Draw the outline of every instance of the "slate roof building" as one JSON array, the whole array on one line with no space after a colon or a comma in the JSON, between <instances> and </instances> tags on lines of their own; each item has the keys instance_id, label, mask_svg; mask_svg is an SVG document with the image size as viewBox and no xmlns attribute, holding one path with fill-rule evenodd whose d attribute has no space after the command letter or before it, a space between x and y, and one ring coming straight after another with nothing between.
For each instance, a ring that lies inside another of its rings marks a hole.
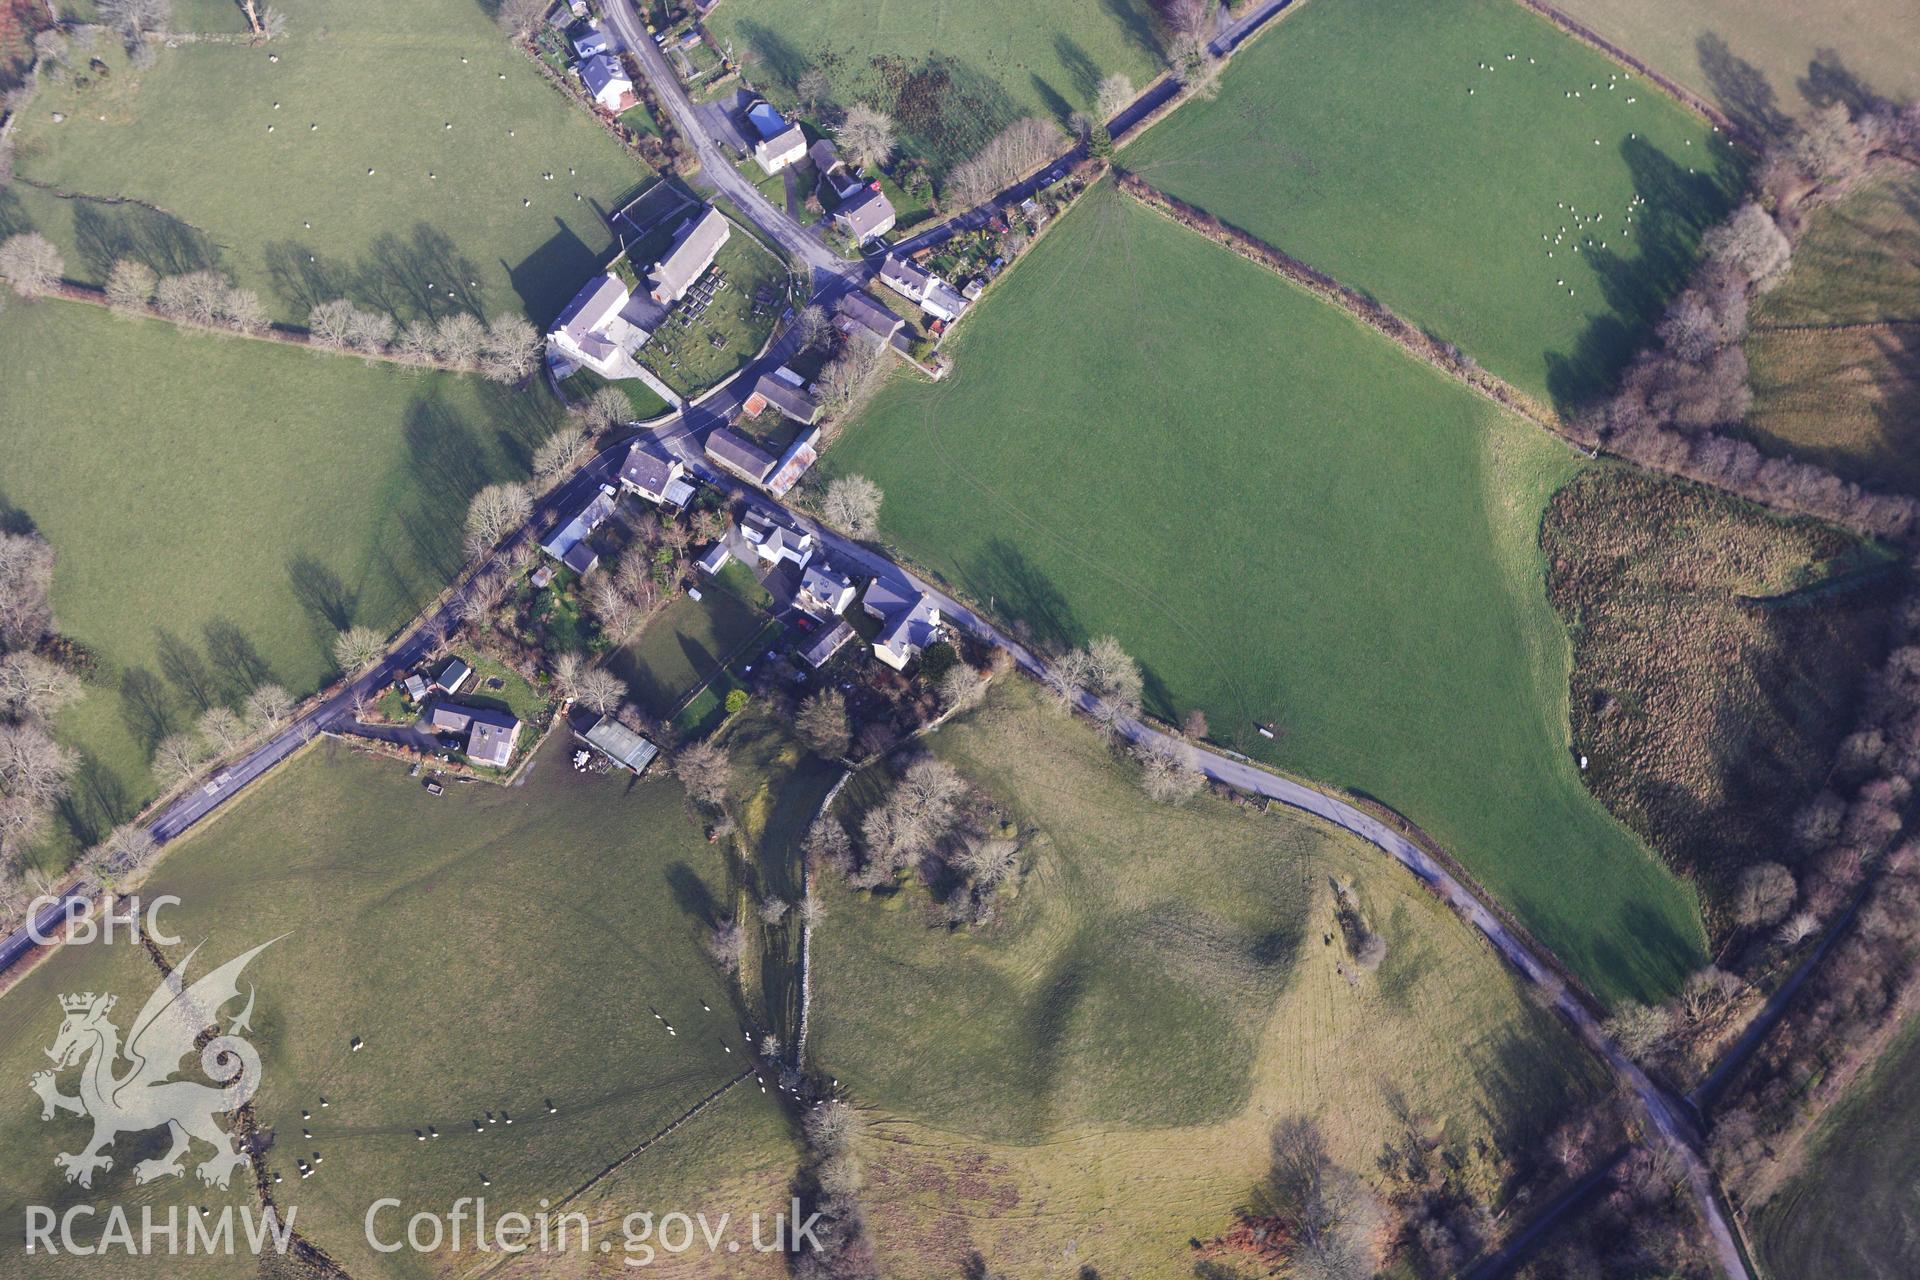
<instances>
[{"instance_id":1,"label":"slate roof building","mask_svg":"<svg viewBox=\"0 0 1920 1280\"><path fill-rule=\"evenodd\" d=\"M687 291L712 265L720 249L730 237L730 227L725 217L709 205L703 212L682 225L668 251L648 272L651 295L657 303L668 304L678 301Z\"/></svg>"},{"instance_id":2,"label":"slate roof building","mask_svg":"<svg viewBox=\"0 0 1920 1280\"><path fill-rule=\"evenodd\" d=\"M743 407L745 414L756 417L770 406L787 418L805 425L812 425L819 417L820 405L809 393L805 384L798 374L783 366L759 377Z\"/></svg>"},{"instance_id":3,"label":"slate roof building","mask_svg":"<svg viewBox=\"0 0 1920 1280\"><path fill-rule=\"evenodd\" d=\"M891 343L904 325L904 319L865 292L856 291L845 295L838 304L835 322L837 328L849 337L863 336L883 345Z\"/></svg>"},{"instance_id":4,"label":"slate roof building","mask_svg":"<svg viewBox=\"0 0 1920 1280\"><path fill-rule=\"evenodd\" d=\"M716 427L708 436L704 446L707 456L724 469L756 485L764 483L777 467L777 460L744 436L728 427Z\"/></svg>"},{"instance_id":5,"label":"slate roof building","mask_svg":"<svg viewBox=\"0 0 1920 1280\"><path fill-rule=\"evenodd\" d=\"M562 312L548 336L550 348L572 363L587 368L607 379L636 377L640 369L632 356L652 335L637 322L640 312L624 282L610 273L590 279Z\"/></svg>"},{"instance_id":6,"label":"slate roof building","mask_svg":"<svg viewBox=\"0 0 1920 1280\"><path fill-rule=\"evenodd\" d=\"M435 704L429 715L429 724L437 732L465 737L464 753L472 762L498 768L509 763L522 723L509 713L492 708L476 707L442 701Z\"/></svg>"},{"instance_id":7,"label":"slate roof building","mask_svg":"<svg viewBox=\"0 0 1920 1280\"><path fill-rule=\"evenodd\" d=\"M621 487L655 503L667 503L669 494L685 472L684 465L677 459L664 458L648 449L645 443L636 441L630 448L619 475Z\"/></svg>"},{"instance_id":8,"label":"slate roof building","mask_svg":"<svg viewBox=\"0 0 1920 1280\"><path fill-rule=\"evenodd\" d=\"M591 501L557 527L540 545L543 551L583 577L598 565L598 557L587 539L613 511L616 503L615 491L609 486L602 486Z\"/></svg>"},{"instance_id":9,"label":"slate roof building","mask_svg":"<svg viewBox=\"0 0 1920 1280\"><path fill-rule=\"evenodd\" d=\"M832 626L822 628L798 654L802 662L816 670L823 666L855 636L855 630L844 620L835 620Z\"/></svg>"},{"instance_id":10,"label":"slate roof building","mask_svg":"<svg viewBox=\"0 0 1920 1280\"><path fill-rule=\"evenodd\" d=\"M583 85L597 104L615 115L630 109L639 101L630 77L617 59L610 54L602 53L581 60L578 69Z\"/></svg>"},{"instance_id":11,"label":"slate roof building","mask_svg":"<svg viewBox=\"0 0 1920 1280\"><path fill-rule=\"evenodd\" d=\"M895 211L876 181L846 198L833 214L833 219L857 244L861 244L892 229L895 223Z\"/></svg>"}]
</instances>

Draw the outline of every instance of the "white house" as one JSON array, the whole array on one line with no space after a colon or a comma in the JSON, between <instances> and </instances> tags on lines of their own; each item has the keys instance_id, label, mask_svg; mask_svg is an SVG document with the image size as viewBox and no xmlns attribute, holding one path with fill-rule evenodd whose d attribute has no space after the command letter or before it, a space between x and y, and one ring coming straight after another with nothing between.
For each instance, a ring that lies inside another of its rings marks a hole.
<instances>
[{"instance_id":1,"label":"white house","mask_svg":"<svg viewBox=\"0 0 1920 1280\"><path fill-rule=\"evenodd\" d=\"M608 53L601 53L583 59L579 64L579 72L583 84L596 103L605 109L616 114L627 111L639 102L633 83L618 60Z\"/></svg>"},{"instance_id":2,"label":"white house","mask_svg":"<svg viewBox=\"0 0 1920 1280\"><path fill-rule=\"evenodd\" d=\"M753 153L756 161L767 175L776 174L805 157L808 151L804 133L800 126L795 124L769 138L764 138L754 144Z\"/></svg>"},{"instance_id":3,"label":"white house","mask_svg":"<svg viewBox=\"0 0 1920 1280\"><path fill-rule=\"evenodd\" d=\"M886 287L921 306L926 313L946 322L956 320L969 304L967 299L943 279L912 262L889 254L882 262L879 278Z\"/></svg>"},{"instance_id":4,"label":"white house","mask_svg":"<svg viewBox=\"0 0 1920 1280\"><path fill-rule=\"evenodd\" d=\"M824 615L839 615L852 603L856 589L849 577L823 559L815 557L803 570L800 589L795 601L805 610Z\"/></svg>"},{"instance_id":5,"label":"white house","mask_svg":"<svg viewBox=\"0 0 1920 1280\"><path fill-rule=\"evenodd\" d=\"M944 633L937 604L926 594L876 578L868 586L863 601L864 611L884 623L872 644L875 655L895 669L900 670Z\"/></svg>"},{"instance_id":6,"label":"white house","mask_svg":"<svg viewBox=\"0 0 1920 1280\"><path fill-rule=\"evenodd\" d=\"M649 450L644 442L636 441L630 448L620 472L621 487L657 504L667 502L676 482L680 481L686 469L680 460L663 457Z\"/></svg>"},{"instance_id":7,"label":"white house","mask_svg":"<svg viewBox=\"0 0 1920 1280\"><path fill-rule=\"evenodd\" d=\"M741 533L761 560L776 568L785 562L803 570L814 554L815 544L811 533L758 508L752 508L740 522Z\"/></svg>"},{"instance_id":8,"label":"white house","mask_svg":"<svg viewBox=\"0 0 1920 1280\"><path fill-rule=\"evenodd\" d=\"M634 321L638 309L629 307L632 294L620 279L610 273L589 280L561 314L548 336L550 350L609 379L638 377L639 367L632 356L649 339L650 333Z\"/></svg>"}]
</instances>

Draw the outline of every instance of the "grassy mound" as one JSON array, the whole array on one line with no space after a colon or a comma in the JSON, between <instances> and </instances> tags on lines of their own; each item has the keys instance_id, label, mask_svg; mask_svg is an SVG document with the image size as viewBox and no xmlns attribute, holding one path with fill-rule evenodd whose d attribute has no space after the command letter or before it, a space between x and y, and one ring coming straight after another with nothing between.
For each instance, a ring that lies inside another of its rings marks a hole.
<instances>
[{"instance_id":1,"label":"grassy mound","mask_svg":"<svg viewBox=\"0 0 1920 1280\"><path fill-rule=\"evenodd\" d=\"M950 1273L976 1248L998 1269L1067 1256L1075 1267L1169 1275L1190 1265L1186 1239L1214 1235L1261 1171L1272 1121L1297 1113L1319 1117L1340 1160L1363 1171L1410 1114L1426 1114L1465 1157L1465 1177L1497 1201L1497 1167L1594 1085L1588 1061L1554 1021L1522 1000L1496 961L1410 879L1349 838L1280 809L1263 817L1206 797L1175 810L1148 802L1132 773L1085 726L1056 718L1026 685L1001 683L987 707L932 738L931 747L1028 831L1025 872L996 925L958 934L929 924L922 887L876 899L828 884L828 916L816 939L814 1055L876 1118L868 1209L886 1270L903 1275ZM1330 883L1346 876L1389 951L1377 974L1355 975L1335 923Z\"/></svg>"}]
</instances>

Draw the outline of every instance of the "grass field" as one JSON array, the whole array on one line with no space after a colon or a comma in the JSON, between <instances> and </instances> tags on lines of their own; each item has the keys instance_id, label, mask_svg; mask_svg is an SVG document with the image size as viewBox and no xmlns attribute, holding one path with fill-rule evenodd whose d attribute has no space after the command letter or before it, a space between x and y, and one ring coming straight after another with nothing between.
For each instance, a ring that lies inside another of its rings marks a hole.
<instances>
[{"instance_id":1,"label":"grass field","mask_svg":"<svg viewBox=\"0 0 1920 1280\"><path fill-rule=\"evenodd\" d=\"M373 1254L361 1231L366 1208L380 1195L443 1212L457 1195L485 1195L494 1214L565 1197L743 1069L743 1043L724 984L697 937L728 892L727 871L670 780L576 775L565 766L569 742L553 739L524 788L453 787L436 799L398 766L324 744L289 766L165 861L142 892L178 894L182 904L163 919L185 942L165 949L173 959L206 940L189 974L203 974L246 948L279 937L247 971L258 992L252 1024L264 1063L257 1118L274 1136L267 1163L286 1177L275 1193L299 1228L356 1276L440 1275L480 1260ZM773 1209L796 1159L781 1115L749 1080L722 1103L641 1156L584 1203L597 1221L642 1208ZM159 975L134 947L67 948L0 1001L0 1056L9 1077L24 1080L60 1021L54 992L111 989L120 995L123 1031ZM0 1117L0 1214L15 1233L21 1204L64 1205L89 1195L61 1184L51 1156L77 1140L74 1123L42 1124L25 1094ZM97 1176L90 1198L131 1203L184 1195L188 1204L249 1200L251 1182L223 1196L168 1179L135 1188L124 1138L113 1170ZM0 1261L4 1274L55 1274L59 1265L26 1271L17 1248ZM301 1181L293 1162L321 1152L317 1176ZM489 1110L515 1122L473 1129ZM442 1136L421 1144L414 1131L431 1123Z\"/></svg>"},{"instance_id":2,"label":"grass field","mask_svg":"<svg viewBox=\"0 0 1920 1280\"><path fill-rule=\"evenodd\" d=\"M1920 45L1920 11L1903 0L1834 0L1818 5L1784 5L1765 0L1685 0L1655 7L1633 0L1559 0L1559 7L1668 76L1712 101L1736 121L1765 127L1841 96L1853 99L1863 90L1899 100L1920 93L1920 70L1910 53Z\"/></svg>"},{"instance_id":3,"label":"grass field","mask_svg":"<svg viewBox=\"0 0 1920 1280\"><path fill-rule=\"evenodd\" d=\"M639 635L607 659L607 667L627 683L633 700L651 715L662 719L672 714L693 688L721 669L728 659L759 632L768 619L722 583L703 581L700 601L682 595L649 621Z\"/></svg>"},{"instance_id":4,"label":"grass field","mask_svg":"<svg viewBox=\"0 0 1920 1280\"><path fill-rule=\"evenodd\" d=\"M897 379L835 445L830 468L869 475L886 491L881 533L949 582L1051 645L1113 631L1146 668L1149 709L1176 720L1192 707L1207 712L1215 739L1309 776L1376 795L1419 822L1607 996L1664 990L1699 958L1702 940L1692 895L1583 790L1568 750L1566 636L1545 598L1537 529L1544 504L1582 465L1565 447L1430 372L1334 309L1107 189L1086 195L958 337L957 372L937 386ZM1254 736L1255 722L1279 721L1277 743Z\"/></svg>"},{"instance_id":5,"label":"grass field","mask_svg":"<svg viewBox=\"0 0 1920 1280\"><path fill-rule=\"evenodd\" d=\"M706 24L717 39L730 42L751 77L782 106L793 105L795 83L810 66L827 72L836 104L868 101L891 113L901 127L901 145L943 171L979 148L988 138L1020 116L1037 115L1064 123L1072 111L1091 107L1101 77L1122 72L1143 88L1163 65L1146 0L1059 0L1038 8L1008 0L939 0L906 6L878 0L738 0L716 8Z\"/></svg>"},{"instance_id":6,"label":"grass field","mask_svg":"<svg viewBox=\"0 0 1920 1280\"><path fill-rule=\"evenodd\" d=\"M160 51L158 64L141 74L106 40L98 52L111 70L82 89L52 85L38 97L20 132L16 170L24 180L82 196L127 197L139 204L37 200L33 222L64 247L70 275L97 282L123 253L145 258L163 272L218 265L260 292L280 318L302 323L312 302L345 294L406 318L450 309L523 310L543 325L566 303L611 244L600 217L650 174L585 114L556 93L503 39L482 6L469 0L428 0L396 6L376 0L311 0L289 14L292 34L268 47L192 43Z\"/></svg>"},{"instance_id":7,"label":"grass field","mask_svg":"<svg viewBox=\"0 0 1920 1280\"><path fill-rule=\"evenodd\" d=\"M1186 1241L1219 1233L1262 1170L1270 1126L1290 1115L1318 1118L1340 1162L1371 1177L1374 1157L1414 1114L1432 1116L1463 1161L1464 1182L1498 1203L1495 1170L1597 1083L1588 1059L1552 1019L1523 1000L1495 959L1417 884L1355 841L1283 810L1261 817L1206 798L1178 810L1153 805L1090 730L1044 710L1031 686L1016 682L930 742L1027 833L1024 874L996 926L960 934L929 926L917 885L887 900L852 894L828 873L828 916L816 938L814 1054L875 1117L868 1210L888 1275L954 1275L970 1249L1007 1274L1182 1275L1194 1260ZM1331 876L1347 876L1390 950L1377 975L1348 984L1328 889Z\"/></svg>"},{"instance_id":8,"label":"grass field","mask_svg":"<svg viewBox=\"0 0 1920 1280\"><path fill-rule=\"evenodd\" d=\"M1920 1209L1913 1191L1920 1174L1920 1149L1912 1140L1913 1126L1920 1113L1920 1024L1914 1024L1883 1057L1871 1078L1851 1087L1849 1099L1824 1122L1804 1171L1756 1213L1753 1229L1759 1255L1771 1274L1779 1277L1825 1275L1857 1280L1897 1280L1920 1273Z\"/></svg>"},{"instance_id":9,"label":"grass field","mask_svg":"<svg viewBox=\"0 0 1920 1280\"><path fill-rule=\"evenodd\" d=\"M1216 100L1185 105L1124 150L1120 161L1151 183L1232 223L1383 302L1528 392L1567 406L1606 388L1692 265L1699 231L1722 214L1738 182L1734 158L1721 140L1640 78L1612 80L1619 68L1508 0L1313 0L1232 60Z\"/></svg>"},{"instance_id":10,"label":"grass field","mask_svg":"<svg viewBox=\"0 0 1920 1280\"><path fill-rule=\"evenodd\" d=\"M250 686L268 678L302 694L332 678L331 640L347 624L393 629L436 595L460 565L464 514L470 493L492 480L526 473L530 452L555 424L558 409L545 392L513 393L474 378L425 373L265 343L182 332L156 321L121 321L97 307L48 301L11 305L0 319L0 371L9 391L0 412L0 511L10 525L37 527L57 550L54 599L59 629L87 647L99 661L88 698L62 718L62 733L90 756L63 827L89 841L153 793L145 765L152 746L215 701L236 705ZM82 352L100 354L81 375L70 364Z\"/></svg>"},{"instance_id":11,"label":"grass field","mask_svg":"<svg viewBox=\"0 0 1920 1280\"><path fill-rule=\"evenodd\" d=\"M1785 281L1756 308L1747 345L1755 397L1747 431L1758 443L1803 455L1853 479L1912 492L1920 491L1920 301L1920 177L1903 168L1882 176L1837 202L1816 210L1795 251L1794 265Z\"/></svg>"},{"instance_id":12,"label":"grass field","mask_svg":"<svg viewBox=\"0 0 1920 1280\"><path fill-rule=\"evenodd\" d=\"M1725 907L1740 870L1758 860L1793 861L1801 852L1777 839L1797 810L1828 782L1841 738L1855 726L1862 679L1884 659L1888 603L1900 580L1894 556L1816 522L1781 520L1716 491L1612 467L1589 470L1554 496L1541 536L1549 564L1548 593L1575 637L1570 716L1577 750L1591 759L1584 779L1612 810L1700 888L1703 898Z\"/></svg>"}]
</instances>

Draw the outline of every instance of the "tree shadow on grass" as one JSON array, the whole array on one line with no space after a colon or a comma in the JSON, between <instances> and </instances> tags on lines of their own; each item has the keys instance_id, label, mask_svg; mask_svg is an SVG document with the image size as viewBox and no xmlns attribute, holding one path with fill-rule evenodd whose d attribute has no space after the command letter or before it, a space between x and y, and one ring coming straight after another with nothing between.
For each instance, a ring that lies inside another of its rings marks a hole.
<instances>
[{"instance_id":1,"label":"tree shadow on grass","mask_svg":"<svg viewBox=\"0 0 1920 1280\"><path fill-rule=\"evenodd\" d=\"M962 576L979 593L987 596L991 613L1020 620L1037 645L1056 652L1071 648L1083 642L1084 634L1065 597L1046 575L1033 566L1016 543L997 537L988 543L983 553L967 566Z\"/></svg>"},{"instance_id":2,"label":"tree shadow on grass","mask_svg":"<svg viewBox=\"0 0 1920 1280\"><path fill-rule=\"evenodd\" d=\"M217 268L220 261L220 248L209 236L180 219L164 212L134 204L107 205L91 200L71 201L77 256L93 278L105 278L115 261L126 257L143 263L162 276Z\"/></svg>"},{"instance_id":3,"label":"tree shadow on grass","mask_svg":"<svg viewBox=\"0 0 1920 1280\"><path fill-rule=\"evenodd\" d=\"M143 667L131 667L122 673L119 689L123 722L137 741L149 752L177 728L175 707L163 681L151 671Z\"/></svg>"},{"instance_id":4,"label":"tree shadow on grass","mask_svg":"<svg viewBox=\"0 0 1920 1280\"><path fill-rule=\"evenodd\" d=\"M1669 300L1683 287L1697 260L1701 234L1727 212L1743 180L1739 163L1724 146L1710 148L1708 169L1692 173L1644 140L1623 141L1620 152L1632 175L1634 190L1645 199L1634 220L1634 256L1595 246L1588 259L1609 312L1590 322L1566 352L1546 352L1548 393L1563 414L1610 392L1627 362L1651 341L1652 329Z\"/></svg>"},{"instance_id":5,"label":"tree shadow on grass","mask_svg":"<svg viewBox=\"0 0 1920 1280\"><path fill-rule=\"evenodd\" d=\"M668 887L679 910L703 927L710 927L718 923L722 915L718 901L704 879L685 861L675 861L665 872Z\"/></svg>"},{"instance_id":6,"label":"tree shadow on grass","mask_svg":"<svg viewBox=\"0 0 1920 1280\"><path fill-rule=\"evenodd\" d=\"M1053 44L1055 55L1070 77L1072 90L1083 103L1092 103L1096 97L1101 77L1099 68L1080 44L1064 34L1055 36Z\"/></svg>"},{"instance_id":7,"label":"tree shadow on grass","mask_svg":"<svg viewBox=\"0 0 1920 1280\"><path fill-rule=\"evenodd\" d=\"M304 320L305 313L321 303L347 296L357 272L350 263L316 254L306 246L294 241L275 241L264 246L264 257L273 291Z\"/></svg>"},{"instance_id":8,"label":"tree shadow on grass","mask_svg":"<svg viewBox=\"0 0 1920 1280\"><path fill-rule=\"evenodd\" d=\"M0 490L0 533L18 536L37 532L37 525L27 511L13 503L4 490Z\"/></svg>"},{"instance_id":9,"label":"tree shadow on grass","mask_svg":"<svg viewBox=\"0 0 1920 1280\"><path fill-rule=\"evenodd\" d=\"M1820 48L1809 63L1807 74L1796 81L1796 88L1809 103L1817 107L1825 107L1837 101L1846 104L1850 114L1856 117L1887 102L1884 98L1847 66L1841 53L1833 48Z\"/></svg>"},{"instance_id":10,"label":"tree shadow on grass","mask_svg":"<svg viewBox=\"0 0 1920 1280\"><path fill-rule=\"evenodd\" d=\"M757 21L743 21L738 28L748 49L735 51L749 57L770 77L789 91L795 91L800 78L810 67L811 61L781 33Z\"/></svg>"},{"instance_id":11,"label":"tree shadow on grass","mask_svg":"<svg viewBox=\"0 0 1920 1280\"><path fill-rule=\"evenodd\" d=\"M16 234L34 230L34 224L26 212L17 194L7 187L0 185L0 240Z\"/></svg>"},{"instance_id":12,"label":"tree shadow on grass","mask_svg":"<svg viewBox=\"0 0 1920 1280\"><path fill-rule=\"evenodd\" d=\"M329 636L350 626L357 604L357 597L332 569L310 555L302 553L293 557L287 563L289 582L296 601L309 615L318 631Z\"/></svg>"},{"instance_id":13,"label":"tree shadow on grass","mask_svg":"<svg viewBox=\"0 0 1920 1280\"><path fill-rule=\"evenodd\" d=\"M1164 57L1159 32L1144 0L1101 0L1101 6L1120 27L1128 40L1142 56L1156 66Z\"/></svg>"},{"instance_id":14,"label":"tree shadow on grass","mask_svg":"<svg viewBox=\"0 0 1920 1280\"><path fill-rule=\"evenodd\" d=\"M417 222L406 240L390 232L378 237L357 270L354 294L403 323L415 319L436 319L449 312L466 311L484 317L475 261L460 253L453 239L426 222Z\"/></svg>"},{"instance_id":15,"label":"tree shadow on grass","mask_svg":"<svg viewBox=\"0 0 1920 1280\"><path fill-rule=\"evenodd\" d=\"M203 637L220 701L235 706L256 688L272 678L271 666L237 624L226 618L215 618L203 625Z\"/></svg>"},{"instance_id":16,"label":"tree shadow on grass","mask_svg":"<svg viewBox=\"0 0 1920 1280\"><path fill-rule=\"evenodd\" d=\"M212 671L202 654L192 643L163 628L156 630L157 659L166 678L193 707L201 712L220 703L219 691Z\"/></svg>"},{"instance_id":17,"label":"tree shadow on grass","mask_svg":"<svg viewBox=\"0 0 1920 1280\"><path fill-rule=\"evenodd\" d=\"M1067 101L1051 84L1035 72L1030 77L1032 85L1049 113L1064 126L1074 110Z\"/></svg>"},{"instance_id":18,"label":"tree shadow on grass","mask_svg":"<svg viewBox=\"0 0 1920 1280\"><path fill-rule=\"evenodd\" d=\"M107 768L93 753L81 749L68 794L59 801L56 810L57 819L67 830L75 844L84 848L98 843L118 824L131 818L137 811L138 805L121 776Z\"/></svg>"},{"instance_id":19,"label":"tree shadow on grass","mask_svg":"<svg viewBox=\"0 0 1920 1280\"><path fill-rule=\"evenodd\" d=\"M1715 32L1705 32L1696 41L1696 54L1713 96L1731 119L1745 130L1766 142L1784 137L1790 126L1790 117L1780 107L1777 93L1763 71L1754 64L1737 56L1723 37Z\"/></svg>"}]
</instances>

